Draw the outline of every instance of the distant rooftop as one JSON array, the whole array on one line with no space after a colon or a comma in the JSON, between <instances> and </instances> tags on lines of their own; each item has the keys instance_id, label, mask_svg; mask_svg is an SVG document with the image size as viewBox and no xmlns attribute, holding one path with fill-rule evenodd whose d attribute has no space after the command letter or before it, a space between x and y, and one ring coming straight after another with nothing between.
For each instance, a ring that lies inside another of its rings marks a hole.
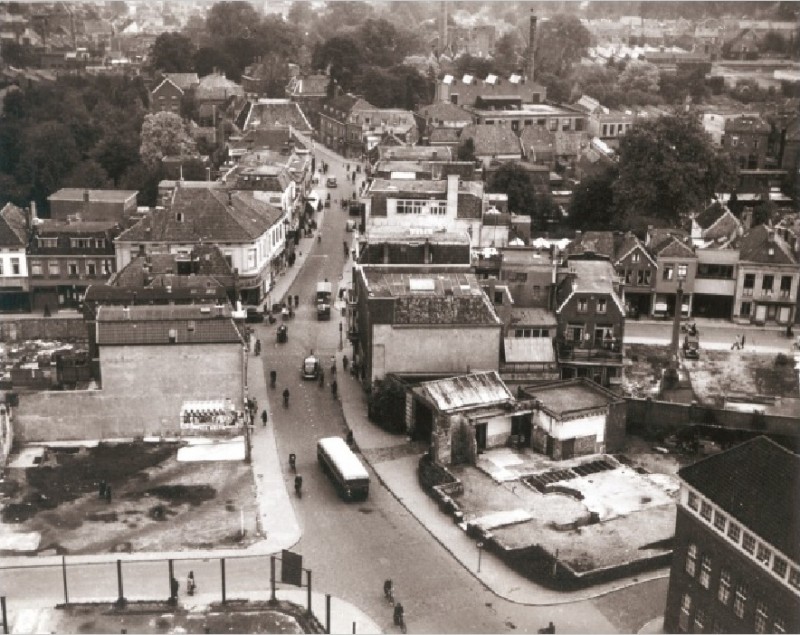
<instances>
[{"instance_id":1,"label":"distant rooftop","mask_svg":"<svg viewBox=\"0 0 800 635\"><path fill-rule=\"evenodd\" d=\"M136 196L139 192L135 190L85 189L87 188L62 188L48 197L48 201L85 201L85 195L88 191L90 201L118 203L123 203Z\"/></svg>"}]
</instances>

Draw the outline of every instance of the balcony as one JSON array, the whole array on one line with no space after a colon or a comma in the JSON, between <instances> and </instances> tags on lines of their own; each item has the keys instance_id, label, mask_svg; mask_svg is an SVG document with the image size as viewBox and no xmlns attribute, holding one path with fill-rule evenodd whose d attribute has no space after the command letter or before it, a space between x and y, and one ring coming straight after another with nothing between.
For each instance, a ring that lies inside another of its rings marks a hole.
<instances>
[{"instance_id":1,"label":"balcony","mask_svg":"<svg viewBox=\"0 0 800 635\"><path fill-rule=\"evenodd\" d=\"M591 343L578 343L561 339L557 341L558 361L582 362L595 364L600 363L622 364L623 354L620 342L612 342L595 345Z\"/></svg>"}]
</instances>

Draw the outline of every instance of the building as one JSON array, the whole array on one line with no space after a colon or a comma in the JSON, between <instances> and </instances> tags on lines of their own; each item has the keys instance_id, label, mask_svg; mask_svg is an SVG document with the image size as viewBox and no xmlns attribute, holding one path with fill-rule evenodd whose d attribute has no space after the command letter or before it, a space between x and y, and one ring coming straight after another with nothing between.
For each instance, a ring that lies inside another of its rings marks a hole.
<instances>
[{"instance_id":1,"label":"building","mask_svg":"<svg viewBox=\"0 0 800 635\"><path fill-rule=\"evenodd\" d=\"M177 187L163 209L159 208L120 235L115 241L117 269L121 270L134 258L148 254L167 253L187 255L199 244L210 243L218 246L239 280L239 300L246 304L258 304L274 285L274 278L283 263L287 229L289 222L282 210L255 198L250 192L234 191L217 187L195 188Z\"/></svg>"},{"instance_id":2,"label":"building","mask_svg":"<svg viewBox=\"0 0 800 635\"><path fill-rule=\"evenodd\" d=\"M587 134L587 115L578 108L546 103L526 103L519 100L510 99L500 103L489 103L480 99L474 106L464 106L465 110L472 114L474 123L491 125L506 126L518 134L527 126L540 126L552 132L579 133Z\"/></svg>"},{"instance_id":3,"label":"building","mask_svg":"<svg viewBox=\"0 0 800 635\"><path fill-rule=\"evenodd\" d=\"M650 316L653 305L653 288L658 271L657 262L639 238L628 232L621 236L616 236L614 252L612 263L617 274L624 285L624 297L627 317Z\"/></svg>"},{"instance_id":4,"label":"building","mask_svg":"<svg viewBox=\"0 0 800 635\"><path fill-rule=\"evenodd\" d=\"M462 108L449 102L433 102L435 103L420 107L415 114L419 129L419 133L421 138L429 139L433 131L437 129L442 128L459 131L472 122L472 116Z\"/></svg>"},{"instance_id":5,"label":"building","mask_svg":"<svg viewBox=\"0 0 800 635\"><path fill-rule=\"evenodd\" d=\"M682 317L690 317L692 313L692 301L697 270L697 256L692 247L688 234L682 230L656 229L649 228L645 244L656 260L658 272L654 282L654 296L651 315L658 317L673 317L675 313L679 288L683 296L680 309Z\"/></svg>"},{"instance_id":6,"label":"building","mask_svg":"<svg viewBox=\"0 0 800 635\"><path fill-rule=\"evenodd\" d=\"M740 169L754 170L764 168L767 154L768 141L771 129L769 125L759 116L747 115L733 118L725 122L725 130L721 143L723 150L727 152Z\"/></svg>"},{"instance_id":7,"label":"building","mask_svg":"<svg viewBox=\"0 0 800 635\"><path fill-rule=\"evenodd\" d=\"M437 81L435 101L446 102L459 106L474 105L480 99L485 103L495 100L512 101L529 104L543 104L546 99L546 87L527 80L518 75L513 75L507 79L491 75L481 80L469 75L464 75L460 80L451 75L445 75L442 79Z\"/></svg>"},{"instance_id":8,"label":"building","mask_svg":"<svg viewBox=\"0 0 800 635\"><path fill-rule=\"evenodd\" d=\"M97 310L96 327L101 390L93 413L87 413L88 417L104 416L122 421L133 436L148 435L173 435L191 433L201 423L205 423L205 430L239 430L243 420L246 349L241 335L233 321L229 306L137 306L102 306ZM211 402L223 404L214 419L202 421L200 412L188 417L186 403Z\"/></svg>"},{"instance_id":9,"label":"building","mask_svg":"<svg viewBox=\"0 0 800 635\"><path fill-rule=\"evenodd\" d=\"M383 265L445 265L449 267L453 265L463 265L466 272L470 265L470 243L468 235L464 233L451 233L425 229L390 226L372 228L359 238L358 263L362 265L378 264Z\"/></svg>"},{"instance_id":10,"label":"building","mask_svg":"<svg viewBox=\"0 0 800 635\"><path fill-rule=\"evenodd\" d=\"M322 107L322 103L327 97L328 87L332 80L328 75L299 75L291 78L285 90L286 95L289 99L298 104L307 118L315 129L320 129L320 120L319 113Z\"/></svg>"},{"instance_id":11,"label":"building","mask_svg":"<svg viewBox=\"0 0 800 635\"><path fill-rule=\"evenodd\" d=\"M623 372L623 343L625 320L625 309L617 276L611 263L606 260L582 260L576 259L567 261L567 266L559 271L559 280L555 293L555 312L558 322L557 347L562 379L587 377L604 386L621 384Z\"/></svg>"},{"instance_id":12,"label":"building","mask_svg":"<svg viewBox=\"0 0 800 635\"><path fill-rule=\"evenodd\" d=\"M383 379L387 374L415 375L458 374L481 370L498 370L502 324L473 274L464 272L460 267L451 273L439 266L433 270L415 265L408 267L370 265L354 267L352 291L348 313L348 335L353 347L352 357L366 386Z\"/></svg>"},{"instance_id":13,"label":"building","mask_svg":"<svg viewBox=\"0 0 800 635\"><path fill-rule=\"evenodd\" d=\"M168 78L166 78L151 91L150 96L150 108L151 112L169 112L180 115L181 113L181 107L185 93L178 85Z\"/></svg>"},{"instance_id":14,"label":"building","mask_svg":"<svg viewBox=\"0 0 800 635\"><path fill-rule=\"evenodd\" d=\"M677 509L673 557L664 620L664 632L794 633L800 630L800 526L796 503L800 476L800 457L765 437L757 437L720 454L708 457L679 471L681 486Z\"/></svg>"},{"instance_id":15,"label":"building","mask_svg":"<svg viewBox=\"0 0 800 635\"><path fill-rule=\"evenodd\" d=\"M29 227L25 211L8 202L0 211L0 311L30 310L28 267L27 256L26 252L29 240Z\"/></svg>"},{"instance_id":16,"label":"building","mask_svg":"<svg viewBox=\"0 0 800 635\"><path fill-rule=\"evenodd\" d=\"M766 225L760 225L753 228L741 237L737 244L739 252L735 299L733 305L733 318L736 322L758 324L762 325L767 323L785 325L794 323L800 280L800 273L797 244L793 249L773 227Z\"/></svg>"},{"instance_id":17,"label":"building","mask_svg":"<svg viewBox=\"0 0 800 635\"><path fill-rule=\"evenodd\" d=\"M753 28L744 28L731 39L724 43L722 49L723 56L727 59L750 60L754 60L759 57L760 49L759 37Z\"/></svg>"},{"instance_id":18,"label":"building","mask_svg":"<svg viewBox=\"0 0 800 635\"><path fill-rule=\"evenodd\" d=\"M347 157L354 158L360 157L365 152L362 136L362 123L356 120L356 113L361 110L375 110L374 106L362 99L349 94L334 97L323 102L321 110L319 111L320 123L319 131L321 139L324 145Z\"/></svg>"},{"instance_id":19,"label":"building","mask_svg":"<svg viewBox=\"0 0 800 635\"><path fill-rule=\"evenodd\" d=\"M290 132L294 130L308 134L312 129L311 125L298 104L288 99L260 99L255 102L247 101L237 118L237 122L243 132L263 128L287 128Z\"/></svg>"},{"instance_id":20,"label":"building","mask_svg":"<svg viewBox=\"0 0 800 635\"><path fill-rule=\"evenodd\" d=\"M460 136L461 144L470 138L473 142L475 158L485 167L494 161L501 162L518 161L522 156L522 150L519 137L512 129L506 126L489 124L470 124L463 129Z\"/></svg>"},{"instance_id":21,"label":"building","mask_svg":"<svg viewBox=\"0 0 800 635\"><path fill-rule=\"evenodd\" d=\"M137 211L137 199L138 191L132 190L112 190L73 188L62 188L48 197L51 219L65 221L71 218L86 221L109 221L124 223Z\"/></svg>"},{"instance_id":22,"label":"building","mask_svg":"<svg viewBox=\"0 0 800 635\"><path fill-rule=\"evenodd\" d=\"M67 220L44 220L34 225L28 249L29 284L32 310L67 308L80 308L84 294L89 286L105 280L115 271L115 258L114 239L122 230L122 225L112 220L101 221Z\"/></svg>"},{"instance_id":23,"label":"building","mask_svg":"<svg viewBox=\"0 0 800 635\"><path fill-rule=\"evenodd\" d=\"M528 429L521 432L525 445L555 460L565 460L580 456L620 451L624 442L626 422L626 406L623 398L585 378L563 380L522 388L519 395L535 401L532 420Z\"/></svg>"}]
</instances>

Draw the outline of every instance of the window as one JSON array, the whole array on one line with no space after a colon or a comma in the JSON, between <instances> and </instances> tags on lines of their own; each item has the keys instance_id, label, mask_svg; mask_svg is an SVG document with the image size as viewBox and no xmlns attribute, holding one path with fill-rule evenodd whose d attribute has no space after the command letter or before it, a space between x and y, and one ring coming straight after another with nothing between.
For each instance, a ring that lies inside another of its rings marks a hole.
<instances>
[{"instance_id":1,"label":"window","mask_svg":"<svg viewBox=\"0 0 800 635\"><path fill-rule=\"evenodd\" d=\"M634 263L638 263L640 260L640 253L638 252L634 252L631 256L631 262Z\"/></svg>"},{"instance_id":2,"label":"window","mask_svg":"<svg viewBox=\"0 0 800 635\"><path fill-rule=\"evenodd\" d=\"M248 249L247 256L247 268L252 269L256 267L256 258L257 258L255 249Z\"/></svg>"},{"instance_id":3,"label":"window","mask_svg":"<svg viewBox=\"0 0 800 635\"><path fill-rule=\"evenodd\" d=\"M538 285L534 285L533 288L533 296L536 298L540 298L542 293L541 288L542 287Z\"/></svg>"},{"instance_id":4,"label":"window","mask_svg":"<svg viewBox=\"0 0 800 635\"><path fill-rule=\"evenodd\" d=\"M685 571L689 576L694 577L696 573L697 547L695 544L690 544L687 553L686 561L685 566Z\"/></svg>"},{"instance_id":5,"label":"window","mask_svg":"<svg viewBox=\"0 0 800 635\"><path fill-rule=\"evenodd\" d=\"M743 549L748 553L752 555L754 553L756 544L755 538L751 535L745 532L743 540Z\"/></svg>"},{"instance_id":6,"label":"window","mask_svg":"<svg viewBox=\"0 0 800 635\"><path fill-rule=\"evenodd\" d=\"M112 265L112 261L108 260L104 260L102 263L102 269L103 275L109 275L113 272Z\"/></svg>"},{"instance_id":7,"label":"window","mask_svg":"<svg viewBox=\"0 0 800 635\"><path fill-rule=\"evenodd\" d=\"M714 515L714 527L720 531L724 532L726 524L726 516L718 511L716 511Z\"/></svg>"},{"instance_id":8,"label":"window","mask_svg":"<svg viewBox=\"0 0 800 635\"><path fill-rule=\"evenodd\" d=\"M664 267L663 276L663 280L672 280L673 278L674 268L672 265L668 265Z\"/></svg>"},{"instance_id":9,"label":"window","mask_svg":"<svg viewBox=\"0 0 800 635\"><path fill-rule=\"evenodd\" d=\"M706 520L710 522L712 514L712 509L710 504L704 501L701 506L700 515Z\"/></svg>"},{"instance_id":10,"label":"window","mask_svg":"<svg viewBox=\"0 0 800 635\"><path fill-rule=\"evenodd\" d=\"M495 290L494 293L494 303L497 304L502 304L503 302L503 292L501 291Z\"/></svg>"},{"instance_id":11,"label":"window","mask_svg":"<svg viewBox=\"0 0 800 635\"><path fill-rule=\"evenodd\" d=\"M678 264L677 267L677 275L678 279L686 279L688 270L688 266L685 264Z\"/></svg>"},{"instance_id":12,"label":"window","mask_svg":"<svg viewBox=\"0 0 800 635\"><path fill-rule=\"evenodd\" d=\"M603 314L605 314L607 309L607 300L604 298L598 298L597 303L597 312Z\"/></svg>"},{"instance_id":13,"label":"window","mask_svg":"<svg viewBox=\"0 0 800 635\"><path fill-rule=\"evenodd\" d=\"M781 558L776 555L773 559L773 565L772 569L775 574L784 579L788 567L786 559Z\"/></svg>"},{"instance_id":14,"label":"window","mask_svg":"<svg viewBox=\"0 0 800 635\"><path fill-rule=\"evenodd\" d=\"M788 298L791 292L792 276L782 276L780 284L780 294L782 298Z\"/></svg>"},{"instance_id":15,"label":"window","mask_svg":"<svg viewBox=\"0 0 800 635\"><path fill-rule=\"evenodd\" d=\"M558 130L558 120L557 118L553 118L548 121L548 127L550 131L555 132Z\"/></svg>"},{"instance_id":16,"label":"window","mask_svg":"<svg viewBox=\"0 0 800 635\"><path fill-rule=\"evenodd\" d=\"M707 555L703 555L701 562L701 569L699 579L700 584L707 589L710 587L711 563L711 558Z\"/></svg>"},{"instance_id":17,"label":"window","mask_svg":"<svg viewBox=\"0 0 800 635\"><path fill-rule=\"evenodd\" d=\"M71 248L80 249L86 249L91 247L92 240L88 238L71 238L70 243Z\"/></svg>"},{"instance_id":18,"label":"window","mask_svg":"<svg viewBox=\"0 0 800 635\"><path fill-rule=\"evenodd\" d=\"M736 589L733 605L733 611L737 618L742 619L744 612L747 599L747 588L743 585L738 585Z\"/></svg>"},{"instance_id":19,"label":"window","mask_svg":"<svg viewBox=\"0 0 800 635\"><path fill-rule=\"evenodd\" d=\"M706 622L706 614L704 609L698 607L695 613L693 628L693 633L704 633L704 626Z\"/></svg>"},{"instance_id":20,"label":"window","mask_svg":"<svg viewBox=\"0 0 800 635\"><path fill-rule=\"evenodd\" d=\"M742 302L740 308L740 316L742 317L746 317L750 316L751 312L751 302Z\"/></svg>"},{"instance_id":21,"label":"window","mask_svg":"<svg viewBox=\"0 0 800 635\"><path fill-rule=\"evenodd\" d=\"M692 602L691 596L687 594L683 594L681 601L681 608L679 616L679 630L682 632L688 632Z\"/></svg>"},{"instance_id":22,"label":"window","mask_svg":"<svg viewBox=\"0 0 800 635\"><path fill-rule=\"evenodd\" d=\"M20 273L20 259L16 257L12 257L11 260L11 264L12 274L15 275L19 275Z\"/></svg>"},{"instance_id":23,"label":"window","mask_svg":"<svg viewBox=\"0 0 800 635\"><path fill-rule=\"evenodd\" d=\"M43 276L43 267L41 262L37 261L30 262L31 271L31 275L36 276ZM2 275L2 268L0 263L0 275Z\"/></svg>"},{"instance_id":24,"label":"window","mask_svg":"<svg viewBox=\"0 0 800 635\"><path fill-rule=\"evenodd\" d=\"M739 525L735 523L730 522L728 526L728 531L727 533L730 540L737 544L739 543L741 532Z\"/></svg>"},{"instance_id":25,"label":"window","mask_svg":"<svg viewBox=\"0 0 800 635\"><path fill-rule=\"evenodd\" d=\"M75 262L72 262L68 263L68 275L71 276L77 276L78 274L78 264Z\"/></svg>"},{"instance_id":26,"label":"window","mask_svg":"<svg viewBox=\"0 0 800 635\"><path fill-rule=\"evenodd\" d=\"M96 238L95 241L95 248L100 249L104 249L106 246L106 242L105 238Z\"/></svg>"},{"instance_id":27,"label":"window","mask_svg":"<svg viewBox=\"0 0 800 635\"><path fill-rule=\"evenodd\" d=\"M58 239L54 237L45 238L43 237L38 237L37 241L40 248L58 248Z\"/></svg>"},{"instance_id":28,"label":"window","mask_svg":"<svg viewBox=\"0 0 800 635\"><path fill-rule=\"evenodd\" d=\"M92 276L96 276L97 273L96 264L95 262L87 262L86 266L87 268L87 275Z\"/></svg>"},{"instance_id":29,"label":"window","mask_svg":"<svg viewBox=\"0 0 800 635\"><path fill-rule=\"evenodd\" d=\"M786 633L786 629L784 620L782 618L776 617L773 623L772 633L781 634Z\"/></svg>"},{"instance_id":30,"label":"window","mask_svg":"<svg viewBox=\"0 0 800 635\"><path fill-rule=\"evenodd\" d=\"M798 569L792 568L790 572L789 579L790 585L797 589L800 589L800 572Z\"/></svg>"},{"instance_id":31,"label":"window","mask_svg":"<svg viewBox=\"0 0 800 635\"><path fill-rule=\"evenodd\" d=\"M577 309L578 313L586 313L588 308L588 303L586 299L584 298L579 298L577 304Z\"/></svg>"},{"instance_id":32,"label":"window","mask_svg":"<svg viewBox=\"0 0 800 635\"><path fill-rule=\"evenodd\" d=\"M727 606L730 601L731 593L731 579L730 572L726 569L722 568L720 575L720 579L718 591L718 599L720 603Z\"/></svg>"},{"instance_id":33,"label":"window","mask_svg":"<svg viewBox=\"0 0 800 635\"><path fill-rule=\"evenodd\" d=\"M767 633L767 622L768 618L767 607L763 602L759 601L756 606L755 621L754 629L755 633Z\"/></svg>"},{"instance_id":34,"label":"window","mask_svg":"<svg viewBox=\"0 0 800 635\"><path fill-rule=\"evenodd\" d=\"M756 559L760 562L766 566L769 566L770 561L771 557L771 550L763 544L759 543L757 551Z\"/></svg>"},{"instance_id":35,"label":"window","mask_svg":"<svg viewBox=\"0 0 800 635\"><path fill-rule=\"evenodd\" d=\"M690 508L698 512L699 506L699 500L697 494L693 492L688 492L688 501L687 503Z\"/></svg>"},{"instance_id":36,"label":"window","mask_svg":"<svg viewBox=\"0 0 800 635\"><path fill-rule=\"evenodd\" d=\"M762 291L770 295L773 289L774 279L774 275L765 274L762 279Z\"/></svg>"},{"instance_id":37,"label":"window","mask_svg":"<svg viewBox=\"0 0 800 635\"><path fill-rule=\"evenodd\" d=\"M3 261L4 260L0 259L0 276L4 275L3 274Z\"/></svg>"},{"instance_id":38,"label":"window","mask_svg":"<svg viewBox=\"0 0 800 635\"><path fill-rule=\"evenodd\" d=\"M48 266L48 272L50 276L59 276L60 272L59 261L49 261Z\"/></svg>"},{"instance_id":39,"label":"window","mask_svg":"<svg viewBox=\"0 0 800 635\"><path fill-rule=\"evenodd\" d=\"M731 139L731 146L733 147L737 147L738 145L739 140L738 136L732 136Z\"/></svg>"},{"instance_id":40,"label":"window","mask_svg":"<svg viewBox=\"0 0 800 635\"><path fill-rule=\"evenodd\" d=\"M625 269L627 270L624 270L624 283L626 284L630 284L632 279L633 274L633 270L629 269Z\"/></svg>"},{"instance_id":41,"label":"window","mask_svg":"<svg viewBox=\"0 0 800 635\"><path fill-rule=\"evenodd\" d=\"M743 296L753 296L753 289L755 285L755 274L749 273L744 275L743 286Z\"/></svg>"}]
</instances>

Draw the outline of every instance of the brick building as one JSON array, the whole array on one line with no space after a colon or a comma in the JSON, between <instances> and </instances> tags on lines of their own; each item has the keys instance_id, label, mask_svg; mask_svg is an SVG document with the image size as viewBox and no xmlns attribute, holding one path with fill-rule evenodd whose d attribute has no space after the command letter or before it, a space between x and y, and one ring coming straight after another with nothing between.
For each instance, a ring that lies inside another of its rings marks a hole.
<instances>
[{"instance_id":1,"label":"brick building","mask_svg":"<svg viewBox=\"0 0 800 635\"><path fill-rule=\"evenodd\" d=\"M797 506L797 497L800 485L800 457L764 437L758 437L723 453L702 460L678 471L682 481L677 511L674 551L664 621L664 632L800 633L800 519Z\"/></svg>"}]
</instances>

